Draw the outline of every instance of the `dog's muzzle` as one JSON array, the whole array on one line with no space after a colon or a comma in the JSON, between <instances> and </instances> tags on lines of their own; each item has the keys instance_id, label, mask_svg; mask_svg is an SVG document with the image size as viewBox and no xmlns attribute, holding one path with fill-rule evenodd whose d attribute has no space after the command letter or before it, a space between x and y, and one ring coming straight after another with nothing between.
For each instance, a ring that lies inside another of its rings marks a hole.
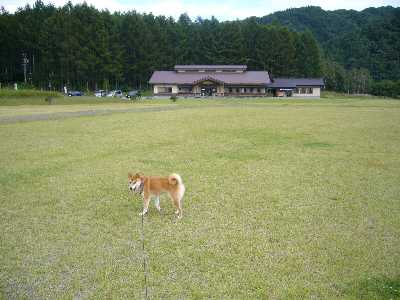
<instances>
[{"instance_id":1,"label":"dog's muzzle","mask_svg":"<svg viewBox=\"0 0 400 300\"><path fill-rule=\"evenodd\" d=\"M136 181L135 183L131 183L129 186L130 191L132 191L140 194L143 193L144 186L144 182L140 181Z\"/></svg>"}]
</instances>

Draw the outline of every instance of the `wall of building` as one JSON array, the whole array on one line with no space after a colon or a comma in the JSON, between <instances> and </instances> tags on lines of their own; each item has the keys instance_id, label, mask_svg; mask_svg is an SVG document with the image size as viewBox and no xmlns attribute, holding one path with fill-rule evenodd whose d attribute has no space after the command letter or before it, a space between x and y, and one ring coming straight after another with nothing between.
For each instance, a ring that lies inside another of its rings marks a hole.
<instances>
[{"instance_id":1,"label":"wall of building","mask_svg":"<svg viewBox=\"0 0 400 300\"><path fill-rule=\"evenodd\" d=\"M301 87L300 87L296 90L298 90L297 94L294 90L293 95L293 97L320 97L321 93L321 88L319 87L312 87L312 93L305 93L301 91Z\"/></svg>"},{"instance_id":2,"label":"wall of building","mask_svg":"<svg viewBox=\"0 0 400 300\"><path fill-rule=\"evenodd\" d=\"M172 91L171 94L177 94L178 92L178 86L176 85L154 85L153 88L153 93L156 94L164 94L169 93L162 90L165 88L171 88Z\"/></svg>"},{"instance_id":3,"label":"wall of building","mask_svg":"<svg viewBox=\"0 0 400 300\"><path fill-rule=\"evenodd\" d=\"M201 87L199 85L195 85L192 90L194 94L200 94L201 92Z\"/></svg>"}]
</instances>

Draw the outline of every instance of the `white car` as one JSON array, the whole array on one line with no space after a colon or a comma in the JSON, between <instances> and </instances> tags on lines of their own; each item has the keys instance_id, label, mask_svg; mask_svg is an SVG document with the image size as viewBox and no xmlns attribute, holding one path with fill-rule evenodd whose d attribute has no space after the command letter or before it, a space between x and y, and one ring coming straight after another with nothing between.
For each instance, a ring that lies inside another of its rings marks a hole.
<instances>
[{"instance_id":1,"label":"white car","mask_svg":"<svg viewBox=\"0 0 400 300\"><path fill-rule=\"evenodd\" d=\"M123 97L123 94L121 90L112 90L114 91L110 91L107 95L107 97Z\"/></svg>"},{"instance_id":2,"label":"white car","mask_svg":"<svg viewBox=\"0 0 400 300\"><path fill-rule=\"evenodd\" d=\"M96 96L94 97L102 97L106 96L106 91L104 90L97 90L99 91L95 91L94 95Z\"/></svg>"}]
</instances>

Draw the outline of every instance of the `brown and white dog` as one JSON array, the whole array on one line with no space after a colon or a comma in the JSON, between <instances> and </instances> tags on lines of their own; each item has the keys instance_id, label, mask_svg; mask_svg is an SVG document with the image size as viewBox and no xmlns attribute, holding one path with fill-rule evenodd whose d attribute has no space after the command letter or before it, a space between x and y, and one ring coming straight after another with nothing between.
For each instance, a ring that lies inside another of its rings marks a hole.
<instances>
[{"instance_id":1,"label":"brown and white dog","mask_svg":"<svg viewBox=\"0 0 400 300\"><path fill-rule=\"evenodd\" d=\"M144 199L144 205L142 213L139 215L145 215L148 211L151 196L156 196L155 205L158 211L161 211L159 197L162 192L167 192L176 208L176 212L174 212L178 215L178 219L182 217L182 201L185 191L185 187L179 174L172 174L167 177L145 176L141 173L137 173L133 176L130 172L128 175L129 185L129 189L134 192L138 193L142 195Z\"/></svg>"}]
</instances>

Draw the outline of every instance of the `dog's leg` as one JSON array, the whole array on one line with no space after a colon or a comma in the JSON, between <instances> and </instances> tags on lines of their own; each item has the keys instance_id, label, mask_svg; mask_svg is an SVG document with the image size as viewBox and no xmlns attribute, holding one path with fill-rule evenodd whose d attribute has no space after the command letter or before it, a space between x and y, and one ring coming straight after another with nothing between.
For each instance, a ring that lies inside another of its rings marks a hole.
<instances>
[{"instance_id":1,"label":"dog's leg","mask_svg":"<svg viewBox=\"0 0 400 300\"><path fill-rule=\"evenodd\" d=\"M158 194L155 199L155 205L156 209L160 212L161 209L160 204L160 197Z\"/></svg>"},{"instance_id":2,"label":"dog's leg","mask_svg":"<svg viewBox=\"0 0 400 300\"><path fill-rule=\"evenodd\" d=\"M171 200L174 204L176 208L175 214L178 215L178 219L182 218L182 205L180 195L181 194L174 192L170 193L168 193L168 194L171 199Z\"/></svg>"},{"instance_id":3,"label":"dog's leg","mask_svg":"<svg viewBox=\"0 0 400 300\"><path fill-rule=\"evenodd\" d=\"M141 215L145 215L148 211L148 209L150 201L150 197L146 197L148 198L144 198L144 205L142 213L138 214Z\"/></svg>"},{"instance_id":4,"label":"dog's leg","mask_svg":"<svg viewBox=\"0 0 400 300\"><path fill-rule=\"evenodd\" d=\"M170 194L171 199L172 199L174 204L176 208L175 214L179 217L177 218L182 218L182 210L181 199L180 199L178 194L174 193L175 194Z\"/></svg>"}]
</instances>

